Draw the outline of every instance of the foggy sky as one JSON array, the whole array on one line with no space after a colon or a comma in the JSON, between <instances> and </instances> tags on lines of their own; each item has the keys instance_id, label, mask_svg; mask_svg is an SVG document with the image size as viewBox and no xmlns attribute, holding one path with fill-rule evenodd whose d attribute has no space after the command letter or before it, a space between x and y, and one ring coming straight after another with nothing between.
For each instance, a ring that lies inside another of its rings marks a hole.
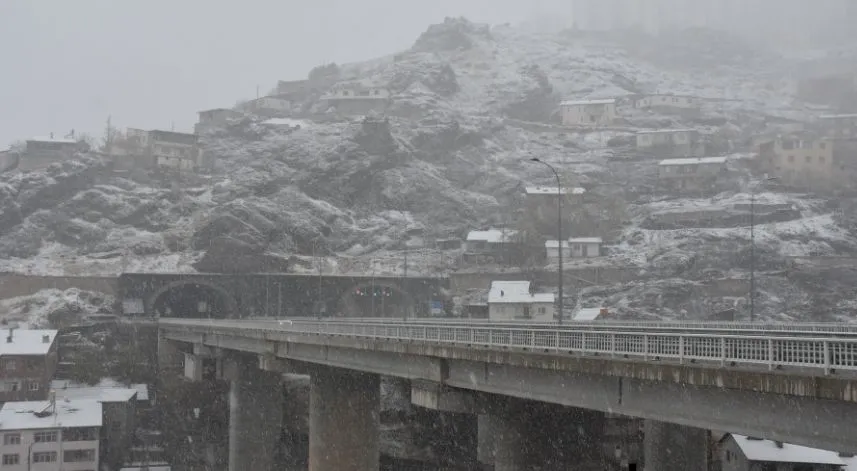
<instances>
[{"instance_id":1,"label":"foggy sky","mask_svg":"<svg viewBox=\"0 0 857 471\"><path fill-rule=\"evenodd\" d=\"M199 109L233 106L237 100L255 97L257 84L265 94L280 79L301 79L313 66L328 62L348 63L388 54L407 48L428 25L442 21L445 16L464 16L475 21L492 23L517 22L550 12L564 11L567 0L316 0L305 2L287 0L0 0L0 151L13 141L53 132L60 135L74 129L101 137L108 114L119 127L157 128L191 132Z\"/></svg>"}]
</instances>

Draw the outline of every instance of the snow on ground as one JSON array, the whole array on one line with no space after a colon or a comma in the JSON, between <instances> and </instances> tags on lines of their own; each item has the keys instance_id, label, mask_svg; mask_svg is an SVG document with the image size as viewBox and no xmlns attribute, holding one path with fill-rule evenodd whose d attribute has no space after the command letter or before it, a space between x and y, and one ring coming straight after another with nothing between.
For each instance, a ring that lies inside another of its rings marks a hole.
<instances>
[{"instance_id":1,"label":"snow on ground","mask_svg":"<svg viewBox=\"0 0 857 471\"><path fill-rule=\"evenodd\" d=\"M111 309L114 301L112 296L71 288L64 291L53 289L45 289L31 295L4 299L0 300L0 319L10 322L19 322L21 328L39 328L52 327L50 320L51 314L60 313L63 317L68 316L77 317L92 314Z\"/></svg>"}]
</instances>

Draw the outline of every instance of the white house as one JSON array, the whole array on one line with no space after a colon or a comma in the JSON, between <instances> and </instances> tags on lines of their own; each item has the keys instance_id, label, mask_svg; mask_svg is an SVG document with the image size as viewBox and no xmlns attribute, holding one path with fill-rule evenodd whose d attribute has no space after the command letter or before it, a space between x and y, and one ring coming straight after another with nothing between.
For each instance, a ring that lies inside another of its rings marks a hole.
<instances>
[{"instance_id":1,"label":"white house","mask_svg":"<svg viewBox=\"0 0 857 471\"><path fill-rule=\"evenodd\" d=\"M562 241L562 253L564 261L571 258L587 258L600 256L600 250L603 242L601 238L597 237L587 237L583 238L571 238ZM546 257L549 263L553 263L558 261L560 243L556 240L547 240L545 243Z\"/></svg>"},{"instance_id":2,"label":"white house","mask_svg":"<svg viewBox=\"0 0 857 471\"><path fill-rule=\"evenodd\" d=\"M596 257L600 256L600 250L603 240L599 237L584 237L580 238L570 238L568 241L570 246L571 256L574 258L583 258Z\"/></svg>"},{"instance_id":3,"label":"white house","mask_svg":"<svg viewBox=\"0 0 857 471\"><path fill-rule=\"evenodd\" d=\"M653 151L678 156L685 156L696 155L696 151L700 148L699 143L699 132L694 129L664 129L658 130L637 131L636 135L636 149L643 151Z\"/></svg>"},{"instance_id":4,"label":"white house","mask_svg":"<svg viewBox=\"0 0 857 471\"><path fill-rule=\"evenodd\" d=\"M634 103L634 107L644 109L648 108L661 109L666 111L673 110L698 110L702 105L704 101L702 98L685 95L661 94L650 94L637 98Z\"/></svg>"},{"instance_id":5,"label":"white house","mask_svg":"<svg viewBox=\"0 0 857 471\"><path fill-rule=\"evenodd\" d=\"M465 244L465 251L472 253L484 253L493 252L499 249L503 244L507 244L513 242L518 235L518 231L506 229L489 229L487 230L475 230L468 233Z\"/></svg>"},{"instance_id":6,"label":"white house","mask_svg":"<svg viewBox=\"0 0 857 471\"><path fill-rule=\"evenodd\" d=\"M563 125L570 126L604 126L612 124L617 116L616 99L603 99L601 100L575 101L564 101L560 104L562 120Z\"/></svg>"},{"instance_id":7,"label":"white house","mask_svg":"<svg viewBox=\"0 0 857 471\"><path fill-rule=\"evenodd\" d=\"M720 458L722 471L754 471L758 470L783 471L840 471L847 464L837 452L823 450L734 434L727 434L720 441Z\"/></svg>"},{"instance_id":8,"label":"white house","mask_svg":"<svg viewBox=\"0 0 857 471\"><path fill-rule=\"evenodd\" d=\"M204 110L198 112L199 118L198 122L194 128L196 134L202 134L210 130L225 126L233 120L241 118L243 116L241 112L235 110L222 108L215 108L217 109Z\"/></svg>"},{"instance_id":9,"label":"white house","mask_svg":"<svg viewBox=\"0 0 857 471\"><path fill-rule=\"evenodd\" d=\"M362 84L343 84L332 89L320 98L328 107L336 110L336 112L349 115L362 115L374 111L379 112L385 110L389 104L392 95L389 89L381 87L366 86Z\"/></svg>"},{"instance_id":10,"label":"white house","mask_svg":"<svg viewBox=\"0 0 857 471\"><path fill-rule=\"evenodd\" d=\"M0 449L0 469L12 471L54 471L88 471L100 469L99 462L99 442L102 423L102 404L98 400L86 399L25 402L6 402L0 410L0 433L4 437Z\"/></svg>"},{"instance_id":11,"label":"white house","mask_svg":"<svg viewBox=\"0 0 857 471\"><path fill-rule=\"evenodd\" d=\"M553 321L555 313L555 296L551 293L531 293L529 281L493 281L488 296L489 320L524 320Z\"/></svg>"}]
</instances>

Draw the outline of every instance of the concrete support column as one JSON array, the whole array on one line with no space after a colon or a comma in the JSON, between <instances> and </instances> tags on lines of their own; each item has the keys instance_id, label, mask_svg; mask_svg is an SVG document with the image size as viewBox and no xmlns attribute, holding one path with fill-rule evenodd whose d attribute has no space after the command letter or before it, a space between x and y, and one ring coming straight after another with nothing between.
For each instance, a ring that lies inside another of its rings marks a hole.
<instances>
[{"instance_id":1,"label":"concrete support column","mask_svg":"<svg viewBox=\"0 0 857 471\"><path fill-rule=\"evenodd\" d=\"M380 402L380 380L378 375L358 373L340 369L321 367L311 373L310 397L309 471L377 471L379 467L379 424Z\"/></svg>"},{"instance_id":2,"label":"concrete support column","mask_svg":"<svg viewBox=\"0 0 857 471\"><path fill-rule=\"evenodd\" d=\"M494 471L524 471L529 469L528 457L529 443L527 435L526 418L512 415L502 414L493 417L490 422L492 427L495 447L494 460Z\"/></svg>"},{"instance_id":3,"label":"concrete support column","mask_svg":"<svg viewBox=\"0 0 857 471\"><path fill-rule=\"evenodd\" d=\"M709 443L708 430L650 420L646 420L644 427L644 454L646 471L706 471L708 467L708 447Z\"/></svg>"},{"instance_id":4,"label":"concrete support column","mask_svg":"<svg viewBox=\"0 0 857 471\"><path fill-rule=\"evenodd\" d=\"M488 469L494 465L496 448L493 423L494 417L488 414L478 415L477 460L479 464Z\"/></svg>"},{"instance_id":5,"label":"concrete support column","mask_svg":"<svg viewBox=\"0 0 857 471\"><path fill-rule=\"evenodd\" d=\"M238 378L231 380L229 395L229 471L255 470L262 471L274 471L277 467L275 459L281 436L283 413L283 388L281 375L259 370L244 371Z\"/></svg>"}]
</instances>

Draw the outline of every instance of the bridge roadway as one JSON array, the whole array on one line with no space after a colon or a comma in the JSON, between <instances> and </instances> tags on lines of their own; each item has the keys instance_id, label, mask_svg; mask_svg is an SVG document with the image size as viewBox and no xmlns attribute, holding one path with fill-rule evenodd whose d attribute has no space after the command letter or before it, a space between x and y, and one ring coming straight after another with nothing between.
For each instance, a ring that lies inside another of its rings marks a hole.
<instances>
[{"instance_id":1,"label":"bridge roadway","mask_svg":"<svg viewBox=\"0 0 857 471\"><path fill-rule=\"evenodd\" d=\"M527 325L515 322L499 323L443 320L339 319L221 320L160 318L160 338L170 343L221 352L240 352L258 355L260 364L321 365L433 383L434 402L440 404L445 396L468 395L485 400L498 396L534 400L711 430L727 431L838 451L857 452L857 328L836 324L672 323L604 322Z\"/></svg>"}]
</instances>

